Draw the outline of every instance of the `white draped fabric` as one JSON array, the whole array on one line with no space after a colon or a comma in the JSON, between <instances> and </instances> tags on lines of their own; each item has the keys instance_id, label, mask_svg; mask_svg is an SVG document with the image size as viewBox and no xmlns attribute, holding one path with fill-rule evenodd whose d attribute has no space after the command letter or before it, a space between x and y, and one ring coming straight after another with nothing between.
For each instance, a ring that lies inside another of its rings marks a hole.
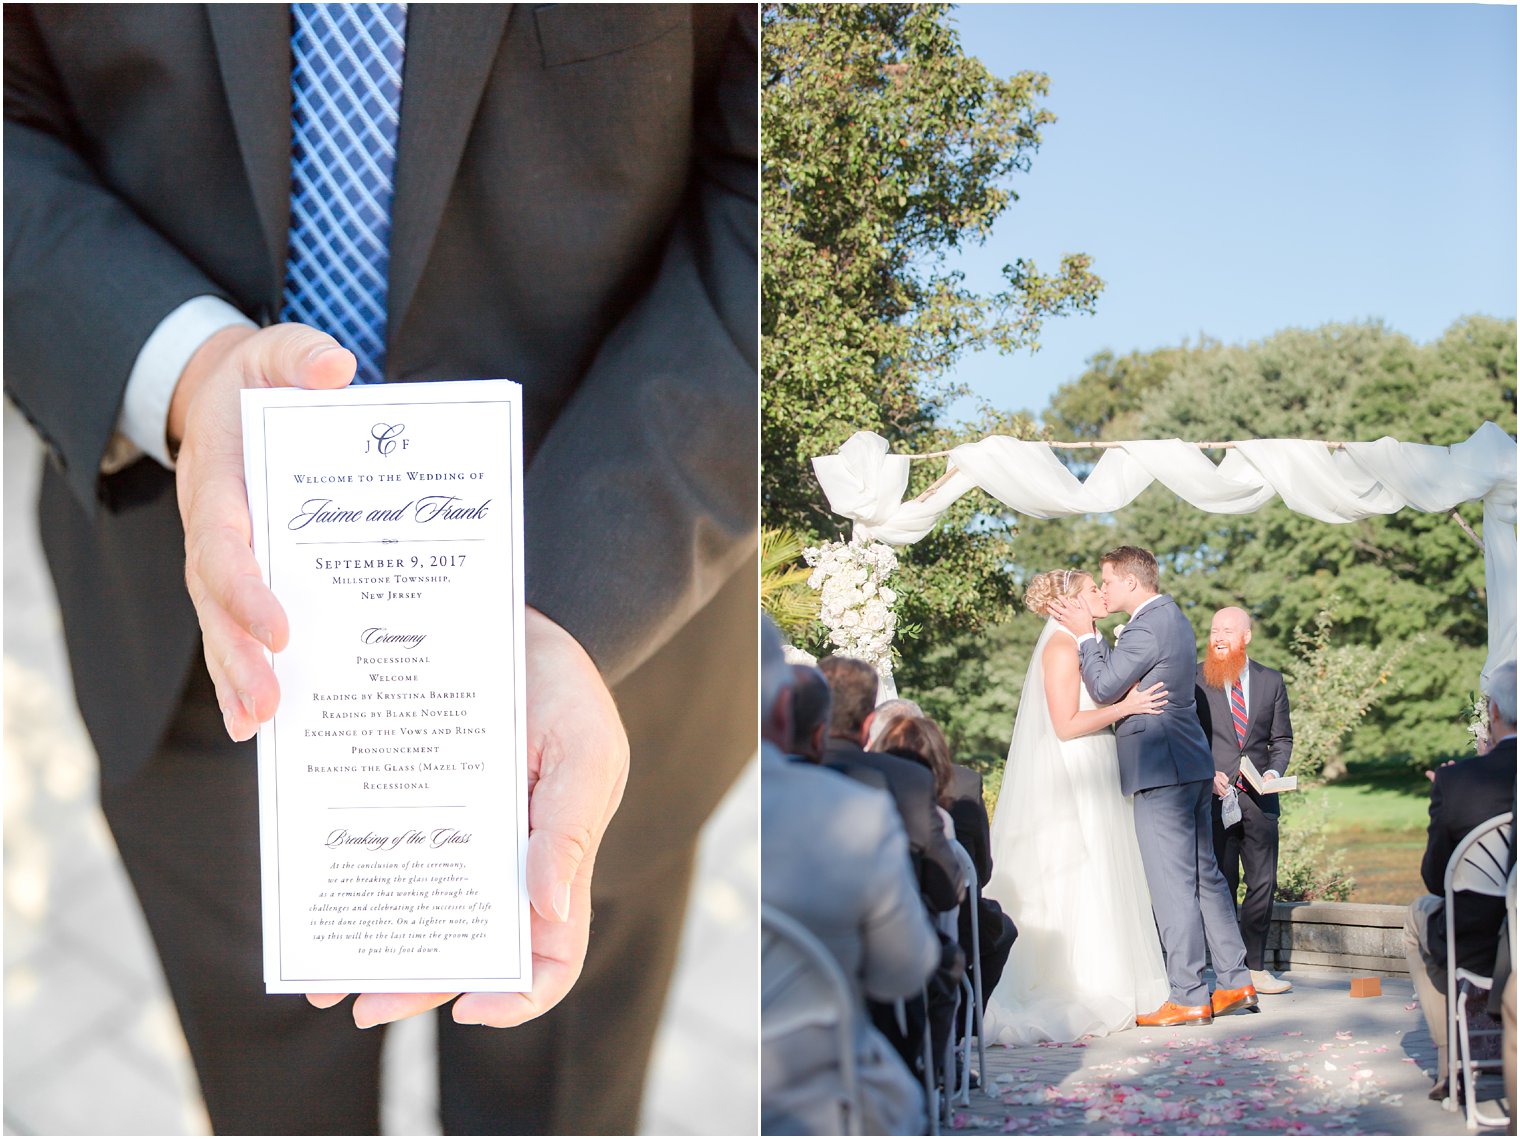
<instances>
[{"instance_id":1,"label":"white draped fabric","mask_svg":"<svg viewBox=\"0 0 1520 1139\"><path fill-rule=\"evenodd\" d=\"M905 500L910 459L889 453L888 441L872 432L855 433L835 455L814 458L813 467L834 512L855 522L855 534L902 547L925 536L955 501L978 486L1014 512L1041 519L1120 510L1156 481L1196 508L1213 513L1242 514L1256 511L1275 496L1295 511L1328 523L1344 523L1405 508L1444 513L1467 501L1484 503L1485 576L1489 610L1489 653L1483 675L1516 656L1516 440L1488 421L1467 440L1449 447L1403 443L1390 438L1348 443L1335 451L1318 441L1289 439L1241 440L1217 465L1194 445L1178 440L1129 441L1106 450L1086 479L1078 479L1047 444L993 436L951 450L948 477L923 500Z\"/></svg>"}]
</instances>

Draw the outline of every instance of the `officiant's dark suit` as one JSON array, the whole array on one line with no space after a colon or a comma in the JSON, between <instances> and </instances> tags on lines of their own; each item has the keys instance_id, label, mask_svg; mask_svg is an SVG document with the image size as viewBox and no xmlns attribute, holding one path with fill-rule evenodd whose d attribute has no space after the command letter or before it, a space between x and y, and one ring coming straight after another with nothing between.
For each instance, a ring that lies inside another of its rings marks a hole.
<instances>
[{"instance_id":1,"label":"officiant's dark suit","mask_svg":"<svg viewBox=\"0 0 1520 1139\"><path fill-rule=\"evenodd\" d=\"M1216 771L1224 774L1239 791L1241 822L1229 828L1223 826L1220 798L1212 801L1215 852L1233 899L1236 895L1243 867L1248 891L1239 908L1239 924L1249 970L1265 970L1266 944L1277 880L1279 794L1259 794L1241 776L1241 756L1247 756L1260 774L1270 770L1285 776L1292 755L1293 737L1286 689L1281 673L1248 659L1249 696L1244 744L1237 739L1227 689L1206 684L1202 663L1197 668L1195 694L1199 719L1212 750Z\"/></svg>"},{"instance_id":2,"label":"officiant's dark suit","mask_svg":"<svg viewBox=\"0 0 1520 1139\"><path fill-rule=\"evenodd\" d=\"M676 948L696 830L756 745L754 689L756 15L750 8L650 4L621 7L413 5L407 31L392 229L386 381L510 377L525 390L527 600L579 639L614 690L633 750L628 790L596 864L591 950L576 989L555 1011L518 1029L496 1031L439 1021L444 1121L450 1131L626 1132L634 1127L647 1054ZM359 1033L347 1018L261 992L253 744L228 744L203 669L171 473L147 458L109 477L99 473L135 357L164 316L195 296L219 296L262 325L279 314L291 191L291 15L285 4L5 7L5 387L50 451L39 508L82 713L103 762L103 804L150 920L219 1131L373 1132L379 1032Z\"/></svg>"}]
</instances>

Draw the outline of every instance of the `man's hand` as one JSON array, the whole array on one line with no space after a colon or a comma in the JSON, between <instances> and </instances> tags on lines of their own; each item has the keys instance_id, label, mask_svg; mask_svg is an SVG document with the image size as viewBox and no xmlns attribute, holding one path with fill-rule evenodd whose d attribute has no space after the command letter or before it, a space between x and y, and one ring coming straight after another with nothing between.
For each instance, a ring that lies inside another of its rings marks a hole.
<instances>
[{"instance_id":1,"label":"man's hand","mask_svg":"<svg viewBox=\"0 0 1520 1139\"><path fill-rule=\"evenodd\" d=\"M1228 794L1231 784L1228 773L1216 771L1213 778L1213 786L1216 797L1223 799Z\"/></svg>"},{"instance_id":2,"label":"man's hand","mask_svg":"<svg viewBox=\"0 0 1520 1139\"><path fill-rule=\"evenodd\" d=\"M1425 769L1424 774L1430 782L1434 783L1437 773L1435 769ZM1441 764L1440 767L1450 766L1457 761L1453 759Z\"/></svg>"},{"instance_id":3,"label":"man's hand","mask_svg":"<svg viewBox=\"0 0 1520 1139\"><path fill-rule=\"evenodd\" d=\"M593 662L572 635L537 610L526 610L528 775L530 832L526 873L532 909L533 987L529 993L466 993L453 1007L455 1022L508 1028L543 1014L564 998L579 977L589 939L591 877L597 848L622 798L629 766L628 742L613 700ZM354 1003L354 1023L363 1028L408 1017L443 1004L457 994L362 994ZM335 1005L345 994L308 994L308 1000L321 1009Z\"/></svg>"},{"instance_id":4,"label":"man's hand","mask_svg":"<svg viewBox=\"0 0 1520 1139\"><path fill-rule=\"evenodd\" d=\"M321 389L344 388L355 375L356 359L328 335L300 324L283 324L260 330L236 326L220 330L197 349L179 379L169 408L168 439L171 450L178 449L176 468L177 495L185 534L186 584L201 626L205 659L230 738L246 741L274 714L279 700L278 684L263 650L281 651L288 641L288 623L282 607L265 584L251 550L251 529L244 476L239 391L244 388L288 386Z\"/></svg>"},{"instance_id":5,"label":"man's hand","mask_svg":"<svg viewBox=\"0 0 1520 1139\"><path fill-rule=\"evenodd\" d=\"M1091 612L1083 601L1064 598L1057 598L1051 605L1050 613L1060 624L1079 637L1095 631L1094 619Z\"/></svg>"}]
</instances>

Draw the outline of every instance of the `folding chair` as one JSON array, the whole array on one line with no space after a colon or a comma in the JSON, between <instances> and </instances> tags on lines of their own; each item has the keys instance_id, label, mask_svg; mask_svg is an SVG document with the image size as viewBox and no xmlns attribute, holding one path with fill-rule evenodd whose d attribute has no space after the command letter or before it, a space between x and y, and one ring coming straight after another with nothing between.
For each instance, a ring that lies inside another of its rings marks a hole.
<instances>
[{"instance_id":1,"label":"folding chair","mask_svg":"<svg viewBox=\"0 0 1520 1139\"><path fill-rule=\"evenodd\" d=\"M928 1123L928 1135L939 1136L941 1100L935 1074L931 1029L928 1013L929 990L926 983L921 995L925 1013L921 1034L922 1053L921 1058L925 1110ZM898 1027L905 1039L908 1035L909 1023L905 998L900 998L893 1004Z\"/></svg>"},{"instance_id":2,"label":"folding chair","mask_svg":"<svg viewBox=\"0 0 1520 1139\"><path fill-rule=\"evenodd\" d=\"M1492 985L1492 978L1456 966L1455 894L1460 891L1501 898L1506 892L1510 852L1514 839L1512 813L1504 813L1474 827L1454 850L1444 875L1444 904L1447 947L1447 1006L1448 1096L1443 1105L1448 1110L1456 1110L1460 1099L1458 1087L1465 1090L1467 1128L1508 1126L1508 1116L1488 1117L1479 1110L1476 1078L1481 1071L1502 1068L1502 1059L1474 1060L1471 1054L1472 1035L1502 1035L1502 1028L1470 1030L1467 1013L1469 995L1480 989L1485 996Z\"/></svg>"},{"instance_id":3,"label":"folding chair","mask_svg":"<svg viewBox=\"0 0 1520 1139\"><path fill-rule=\"evenodd\" d=\"M803 1029L818 1028L830 1031L835 1037L842 1092L839 1100L840 1134L861 1135L861 1096L855 1055L857 999L838 962L823 944L802 924L773 906L761 904L762 951L762 1042L771 1043Z\"/></svg>"},{"instance_id":4,"label":"folding chair","mask_svg":"<svg viewBox=\"0 0 1520 1139\"><path fill-rule=\"evenodd\" d=\"M983 994L980 964L979 887L974 864L970 855L958 841L954 846L967 882L967 896L963 904L969 908L971 936L971 945L968 952L967 972L962 982L962 997L967 1003L966 1028L955 1047L958 1057L960 1080L954 1102L961 1106L970 1106L970 1042L973 1034L977 1040L978 1070L984 1088L986 1084L985 1044L982 1023Z\"/></svg>"}]
</instances>

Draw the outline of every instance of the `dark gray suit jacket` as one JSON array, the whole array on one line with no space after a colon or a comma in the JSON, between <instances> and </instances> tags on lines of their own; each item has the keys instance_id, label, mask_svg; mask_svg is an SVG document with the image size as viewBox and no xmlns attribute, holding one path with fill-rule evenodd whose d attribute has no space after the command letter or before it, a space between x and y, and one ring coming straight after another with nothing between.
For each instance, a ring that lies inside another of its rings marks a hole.
<instances>
[{"instance_id":1,"label":"dark gray suit jacket","mask_svg":"<svg viewBox=\"0 0 1520 1139\"><path fill-rule=\"evenodd\" d=\"M751 7L415 5L409 19L394 202L386 380L413 381L508 376L525 387L527 600L576 635L614 686L636 752L627 798L661 800L668 817L609 831L599 882L649 869L648 849L674 826L697 824L755 745L753 545L756 522L756 15ZM149 333L185 299L211 293L265 324L279 311L290 192L290 14L286 4L5 7L5 390L42 435L51 455L40 502L44 541L60 596L80 705L109 779L132 772L156 747L198 656L198 627L183 585L183 548L172 475L147 459L108 479L98 475L130 368Z\"/></svg>"},{"instance_id":2,"label":"dark gray suit jacket","mask_svg":"<svg viewBox=\"0 0 1520 1139\"><path fill-rule=\"evenodd\" d=\"M1431 894L1443 895L1446 868L1456 848L1471 830L1494 816L1516 810L1516 744L1514 738L1499 742L1486 755L1466 757L1454 764L1437 768L1430 795L1427 847L1421 865L1422 880ZM1456 894L1455 927L1458 965L1490 977L1495 961L1499 930L1506 913L1505 898L1460 891ZM1432 945L1445 946L1444 911L1431 916ZM1505 876L1511 863L1495 871Z\"/></svg>"},{"instance_id":3,"label":"dark gray suit jacket","mask_svg":"<svg viewBox=\"0 0 1520 1139\"><path fill-rule=\"evenodd\" d=\"M1143 688L1162 681L1168 693L1167 706L1160 715L1135 715L1119 720L1116 729L1121 791L1130 796L1141 790L1211 779L1214 771L1212 758L1198 721L1194 696L1194 680L1197 646L1193 628L1169 595L1160 595L1130 621L1112 648L1100 636L1083 642L1080 649L1081 673L1089 692L1098 704L1112 704L1137 683Z\"/></svg>"},{"instance_id":4,"label":"dark gray suit jacket","mask_svg":"<svg viewBox=\"0 0 1520 1139\"><path fill-rule=\"evenodd\" d=\"M1293 734L1285 685L1281 673L1248 659L1249 694L1247 731L1243 747L1236 736L1227 690L1205 684L1202 664L1197 667L1195 693L1200 723L1211 747L1216 771L1225 774L1236 784L1242 754L1248 756L1259 773L1274 770L1280 775L1286 775L1293 748ZM1246 792L1268 814L1280 814L1279 794L1260 795L1246 783Z\"/></svg>"},{"instance_id":5,"label":"dark gray suit jacket","mask_svg":"<svg viewBox=\"0 0 1520 1139\"><path fill-rule=\"evenodd\" d=\"M927 767L895 755L865 751L857 745L835 737L830 739L824 762L825 766L866 784L886 790L893 798L906 830L915 869L926 904L935 911L946 911L954 908L964 894L965 878L960 863L943 831L934 796L934 777Z\"/></svg>"}]
</instances>

